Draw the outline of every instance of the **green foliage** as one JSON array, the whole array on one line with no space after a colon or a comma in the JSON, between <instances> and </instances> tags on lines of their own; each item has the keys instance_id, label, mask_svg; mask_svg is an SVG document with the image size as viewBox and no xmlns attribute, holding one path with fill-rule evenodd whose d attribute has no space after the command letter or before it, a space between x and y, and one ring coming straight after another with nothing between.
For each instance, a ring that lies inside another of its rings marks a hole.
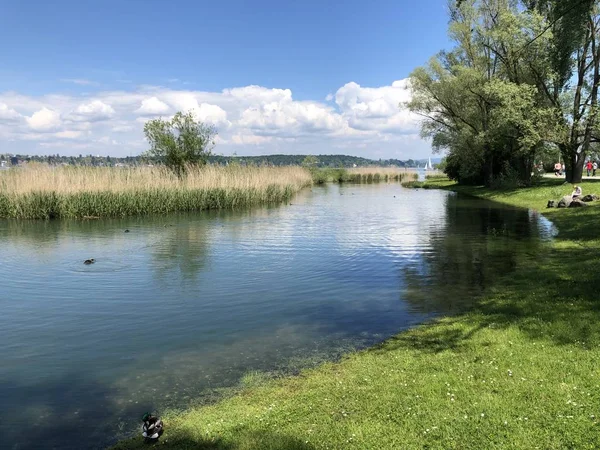
<instances>
[{"instance_id":1,"label":"green foliage","mask_svg":"<svg viewBox=\"0 0 600 450\"><path fill-rule=\"evenodd\" d=\"M180 177L185 173L186 165L205 165L213 147L217 131L213 126L196 120L192 111L187 113L177 112L173 118L169 120L159 118L148 121L144 127L144 133L151 147L147 152L146 155L164 164L171 169Z\"/></svg>"},{"instance_id":2,"label":"green foliage","mask_svg":"<svg viewBox=\"0 0 600 450\"><path fill-rule=\"evenodd\" d=\"M0 192L0 218L33 219L73 218L78 219L89 217L121 217L138 215L161 214L183 211L197 211L211 209L226 209L246 207L258 204L288 202L296 191L292 186L269 185L264 189L221 189L217 188L207 189L142 189L132 192L93 191L68 194L60 194L53 192L42 192L13 196Z\"/></svg>"},{"instance_id":3,"label":"green foliage","mask_svg":"<svg viewBox=\"0 0 600 450\"><path fill-rule=\"evenodd\" d=\"M52 165L97 166L113 166L117 165L136 166L147 164L153 160L147 155L128 156L124 157L83 155L76 156L63 156L58 154L46 156L34 155L18 155L0 154L0 160L5 160L10 163L11 159L22 162L42 162ZM280 154L253 156L227 156L211 153L208 157L207 164L220 165L230 165L245 166L249 165L264 166L301 166L307 155L284 155ZM319 155L317 167L334 168L341 167L345 168L360 167L413 167L422 166L427 160L413 160L383 159L377 160L347 155Z\"/></svg>"},{"instance_id":4,"label":"green foliage","mask_svg":"<svg viewBox=\"0 0 600 450\"><path fill-rule=\"evenodd\" d=\"M323 184L329 182L343 182L350 181L350 177L347 170L343 168L329 168L325 169L313 168L311 170L311 174L313 178L313 184Z\"/></svg>"},{"instance_id":5,"label":"green foliage","mask_svg":"<svg viewBox=\"0 0 600 450\"><path fill-rule=\"evenodd\" d=\"M302 166L304 167L311 168L315 167L318 165L319 161L314 155L307 155L302 162Z\"/></svg>"},{"instance_id":6,"label":"green foliage","mask_svg":"<svg viewBox=\"0 0 600 450\"><path fill-rule=\"evenodd\" d=\"M600 134L597 130L597 103L600 74L600 19L597 9L590 0L550 0L537 2L465 0L452 5L449 33L456 45L453 49L440 53L425 66L417 69L411 74L412 100L405 106L424 118L421 131L423 136L431 139L435 150L448 150L446 172L451 178L463 183L495 185L511 182L521 185L530 184L534 163L551 143L559 149L574 181L581 177L582 164Z\"/></svg>"}]
</instances>

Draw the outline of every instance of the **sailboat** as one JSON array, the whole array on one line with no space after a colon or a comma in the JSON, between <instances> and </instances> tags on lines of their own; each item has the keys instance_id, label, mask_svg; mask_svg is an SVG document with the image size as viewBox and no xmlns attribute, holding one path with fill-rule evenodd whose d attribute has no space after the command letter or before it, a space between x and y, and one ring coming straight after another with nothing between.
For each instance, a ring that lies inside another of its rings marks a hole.
<instances>
[{"instance_id":1,"label":"sailboat","mask_svg":"<svg viewBox=\"0 0 600 450\"><path fill-rule=\"evenodd\" d=\"M429 170L433 170L433 167L431 162L431 158L429 156L428 161L428 163L426 165L426 169Z\"/></svg>"}]
</instances>

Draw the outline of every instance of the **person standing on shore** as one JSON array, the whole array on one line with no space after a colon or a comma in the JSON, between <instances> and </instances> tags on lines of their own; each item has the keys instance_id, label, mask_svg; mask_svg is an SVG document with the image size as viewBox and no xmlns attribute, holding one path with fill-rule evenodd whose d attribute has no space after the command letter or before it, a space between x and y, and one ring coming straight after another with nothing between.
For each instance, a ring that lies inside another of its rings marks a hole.
<instances>
[{"instance_id":1,"label":"person standing on shore","mask_svg":"<svg viewBox=\"0 0 600 450\"><path fill-rule=\"evenodd\" d=\"M593 168L593 164L592 163L589 159L586 165L587 173L588 178L590 176Z\"/></svg>"},{"instance_id":2,"label":"person standing on shore","mask_svg":"<svg viewBox=\"0 0 600 450\"><path fill-rule=\"evenodd\" d=\"M596 161L594 161L593 164L593 172L592 176L595 177L596 175L596 171L598 167L598 165Z\"/></svg>"}]
</instances>

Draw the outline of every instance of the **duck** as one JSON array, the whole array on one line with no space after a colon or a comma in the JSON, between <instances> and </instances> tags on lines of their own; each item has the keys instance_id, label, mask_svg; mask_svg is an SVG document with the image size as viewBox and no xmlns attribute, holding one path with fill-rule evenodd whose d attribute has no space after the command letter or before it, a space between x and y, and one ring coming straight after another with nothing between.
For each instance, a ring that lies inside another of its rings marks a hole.
<instances>
[{"instance_id":1,"label":"duck","mask_svg":"<svg viewBox=\"0 0 600 450\"><path fill-rule=\"evenodd\" d=\"M149 439L158 439L163 432L163 424L162 420L158 417L146 412L142 418L143 423L142 428L142 437Z\"/></svg>"},{"instance_id":2,"label":"duck","mask_svg":"<svg viewBox=\"0 0 600 450\"><path fill-rule=\"evenodd\" d=\"M84 261L84 264L87 265L95 263L95 259L91 258L92 259L88 259Z\"/></svg>"},{"instance_id":3,"label":"duck","mask_svg":"<svg viewBox=\"0 0 600 450\"><path fill-rule=\"evenodd\" d=\"M125 233L129 233L131 231L129 229L125 229L124 231Z\"/></svg>"}]
</instances>

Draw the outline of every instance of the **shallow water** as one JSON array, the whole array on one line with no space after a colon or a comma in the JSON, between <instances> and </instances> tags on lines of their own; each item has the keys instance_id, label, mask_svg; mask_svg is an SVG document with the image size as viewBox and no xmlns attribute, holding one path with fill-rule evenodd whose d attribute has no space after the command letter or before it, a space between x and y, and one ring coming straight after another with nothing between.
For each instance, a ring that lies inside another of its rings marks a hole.
<instances>
[{"instance_id":1,"label":"shallow water","mask_svg":"<svg viewBox=\"0 0 600 450\"><path fill-rule=\"evenodd\" d=\"M495 278L533 260L542 242L552 234L551 224L536 214L442 191L406 190L395 184L331 185L302 192L288 205L237 212L224 211L156 217L89 221L0 221L0 339L3 349L0 370L0 428L3 449L102 448L136 429L144 411L186 407L199 399L209 400L224 387L236 385L245 373L255 370L284 374L377 342L433 316L468 308ZM96 258L94 265L82 265L86 258Z\"/></svg>"}]
</instances>

